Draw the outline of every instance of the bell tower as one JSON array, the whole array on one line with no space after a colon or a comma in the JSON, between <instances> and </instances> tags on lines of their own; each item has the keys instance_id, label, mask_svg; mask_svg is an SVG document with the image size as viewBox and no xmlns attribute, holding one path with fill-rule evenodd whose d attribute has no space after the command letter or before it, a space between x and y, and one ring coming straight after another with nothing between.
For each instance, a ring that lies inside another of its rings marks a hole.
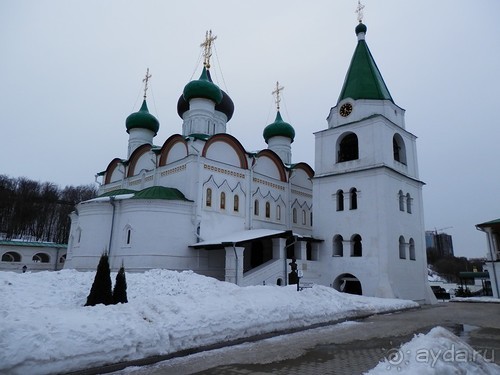
<instances>
[{"instance_id":1,"label":"bell tower","mask_svg":"<svg viewBox=\"0 0 500 375\"><path fill-rule=\"evenodd\" d=\"M313 195L315 211L314 235L323 239L321 255L324 275L330 275L329 283L338 290L370 296L409 299L426 303L433 302L433 296L427 281L427 268L422 196L423 183L419 178L417 161L416 136L406 130L404 119L405 111L395 103L385 83L365 40L367 28L362 22L361 5L357 8L359 23L356 27L357 44L336 105L331 109L327 119L328 127L315 133L315 176L313 182Z\"/></svg>"}]
</instances>

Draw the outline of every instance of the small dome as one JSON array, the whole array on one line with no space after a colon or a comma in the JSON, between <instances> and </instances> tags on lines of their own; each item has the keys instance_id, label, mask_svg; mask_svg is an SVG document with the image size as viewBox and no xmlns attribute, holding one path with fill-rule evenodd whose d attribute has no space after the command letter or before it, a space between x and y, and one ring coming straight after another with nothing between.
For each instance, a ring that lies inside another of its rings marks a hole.
<instances>
[{"instance_id":1,"label":"small dome","mask_svg":"<svg viewBox=\"0 0 500 375\"><path fill-rule=\"evenodd\" d=\"M156 136L159 129L159 122L154 116L149 113L147 105L145 100L144 100L140 109L138 112L133 113L127 117L126 121L126 125L127 133L132 129L137 128L148 129L154 132Z\"/></svg>"},{"instance_id":2,"label":"small dome","mask_svg":"<svg viewBox=\"0 0 500 375\"><path fill-rule=\"evenodd\" d=\"M222 92L219 87L209 80L206 68L204 67L201 75L198 80L194 80L190 82L184 87L183 94L184 99L188 102L193 98L204 98L209 99L213 101L217 104L221 103L223 96Z\"/></svg>"},{"instance_id":3,"label":"small dome","mask_svg":"<svg viewBox=\"0 0 500 375\"><path fill-rule=\"evenodd\" d=\"M359 22L360 23L356 26L355 31L356 35L360 34L361 33L365 33L366 35L367 27L363 23Z\"/></svg>"},{"instance_id":4,"label":"small dome","mask_svg":"<svg viewBox=\"0 0 500 375\"><path fill-rule=\"evenodd\" d=\"M263 132L263 136L267 144L269 139L275 136L281 136L290 138L292 143L294 141L295 133L294 129L288 122L284 122L279 111L278 110L275 121L267 126L266 127Z\"/></svg>"},{"instance_id":5,"label":"small dome","mask_svg":"<svg viewBox=\"0 0 500 375\"><path fill-rule=\"evenodd\" d=\"M221 89L222 95L222 99L220 103L215 106L215 110L222 112L226 115L228 122L232 118L234 111L234 104L232 100L229 96L225 91ZM184 113L189 110L189 105L188 101L184 97L184 95L181 95L178 100L177 107L177 111L178 115L182 118ZM209 70L206 71L208 80L213 83Z\"/></svg>"}]
</instances>

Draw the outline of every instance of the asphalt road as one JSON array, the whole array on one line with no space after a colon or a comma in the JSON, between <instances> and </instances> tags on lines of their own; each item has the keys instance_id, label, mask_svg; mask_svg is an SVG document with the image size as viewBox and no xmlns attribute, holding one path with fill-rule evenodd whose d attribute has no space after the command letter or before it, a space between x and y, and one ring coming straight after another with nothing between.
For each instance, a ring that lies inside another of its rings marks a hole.
<instances>
[{"instance_id":1,"label":"asphalt road","mask_svg":"<svg viewBox=\"0 0 500 375\"><path fill-rule=\"evenodd\" d=\"M418 309L383 315L372 316L361 320L343 323L275 337L225 348L208 351L166 361L145 367L124 369L120 374L148 375L169 374L184 375L191 374L216 375L250 374L254 375L271 374L302 375L325 374L359 374L372 368L381 360L403 343L411 340L415 333L426 333L435 326L443 326L471 345L475 349L485 354L486 358L500 364L500 304L492 303L476 303L452 302L423 307Z\"/></svg>"}]
</instances>

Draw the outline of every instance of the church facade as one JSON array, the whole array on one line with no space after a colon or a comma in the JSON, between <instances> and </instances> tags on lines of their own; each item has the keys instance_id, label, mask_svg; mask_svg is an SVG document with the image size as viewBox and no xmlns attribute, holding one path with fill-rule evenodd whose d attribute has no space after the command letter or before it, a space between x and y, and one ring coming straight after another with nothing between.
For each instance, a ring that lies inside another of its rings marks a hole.
<instances>
[{"instance_id":1,"label":"church facade","mask_svg":"<svg viewBox=\"0 0 500 375\"><path fill-rule=\"evenodd\" d=\"M262 130L267 148L257 152L248 152L239 140L226 132L226 125L233 115L234 105L230 97L211 81L209 60L211 37L205 42L205 63L200 78L187 83L176 107L182 120L182 134L173 134L159 147L152 142L159 128L159 122L148 110L146 100L147 78L143 104L140 110L127 118L126 127L129 137L127 159L114 158L99 175L102 180L98 198L79 203L71 216L71 228L65 267L94 271L102 252L108 252L112 269L118 269L123 263L128 271L141 271L154 268L189 270L244 286L260 284L287 285L292 261L296 263L302 282L326 285L347 292L372 296L411 299L425 303L431 302L433 298L427 279L422 196L423 183L418 176L416 137L405 129L404 110L395 104L365 42L366 26L360 22L356 29L358 42L337 103L330 111L326 128L315 133L315 170L304 162L292 163L292 145L295 135L293 127L283 119L279 110L280 86L276 86L277 110L275 121Z\"/></svg>"}]
</instances>

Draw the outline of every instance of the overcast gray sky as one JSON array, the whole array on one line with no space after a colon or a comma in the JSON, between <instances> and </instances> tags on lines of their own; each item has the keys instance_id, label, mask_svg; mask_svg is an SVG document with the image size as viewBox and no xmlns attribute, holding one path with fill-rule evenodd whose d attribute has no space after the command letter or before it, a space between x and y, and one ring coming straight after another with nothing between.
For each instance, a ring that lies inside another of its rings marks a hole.
<instances>
[{"instance_id":1,"label":"overcast gray sky","mask_svg":"<svg viewBox=\"0 0 500 375\"><path fill-rule=\"evenodd\" d=\"M0 174L53 182L61 186L93 183L95 173L103 170L114 157L126 158L128 136L125 130L125 118L140 108L143 77L148 66L152 75L148 100L150 111L160 120L160 130L154 142L160 146L172 134L181 132L181 121L176 112L176 103L186 83L201 73L199 46L209 28L217 35L212 73L214 80L234 99L235 113L227 128L249 151L266 148L261 132L274 118L273 86L277 80L284 86L282 112L284 119L294 125L293 162L305 161L314 168L314 132L327 128L326 117L337 99L356 44L356 0L328 0L302 1L286 0L138 1L0 0ZM427 185L423 188L426 229L449 228L444 231L453 236L455 254L478 258L486 253L485 235L474 228L476 224L500 217L499 129L500 89L500 2L496 0L383 0L365 0L364 21L368 28L366 40L395 102L406 110L406 128L417 136L420 176Z\"/></svg>"}]
</instances>

